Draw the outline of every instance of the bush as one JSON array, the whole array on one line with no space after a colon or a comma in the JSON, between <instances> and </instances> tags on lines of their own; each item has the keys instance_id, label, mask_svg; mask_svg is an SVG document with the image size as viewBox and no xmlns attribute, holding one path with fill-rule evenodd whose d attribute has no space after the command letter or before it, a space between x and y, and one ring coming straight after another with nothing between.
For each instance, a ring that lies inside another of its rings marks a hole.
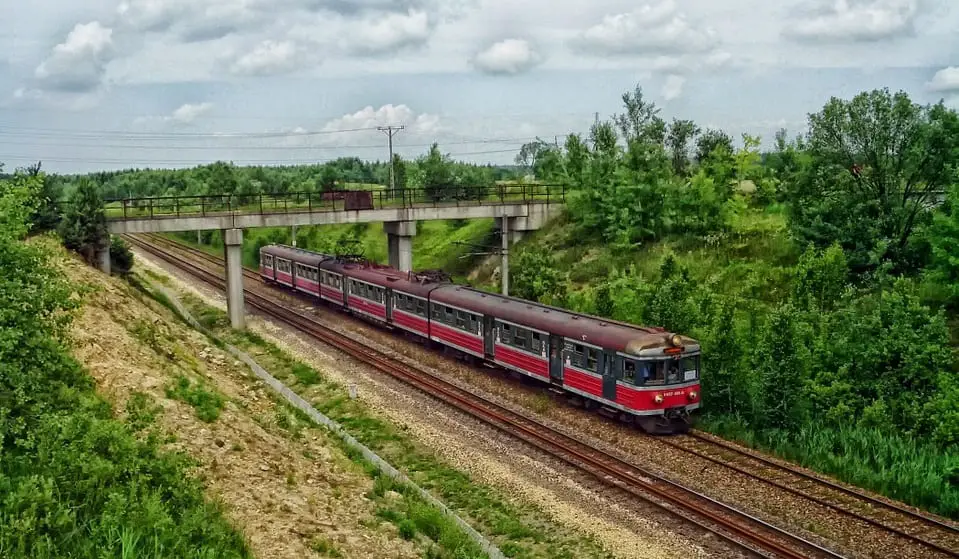
<instances>
[{"instance_id":1,"label":"bush","mask_svg":"<svg viewBox=\"0 0 959 559\"><path fill-rule=\"evenodd\" d=\"M124 241L118 237L113 237L111 242L110 249L111 271L119 275L124 276L128 275L132 269L134 261L134 257L132 252Z\"/></svg>"}]
</instances>

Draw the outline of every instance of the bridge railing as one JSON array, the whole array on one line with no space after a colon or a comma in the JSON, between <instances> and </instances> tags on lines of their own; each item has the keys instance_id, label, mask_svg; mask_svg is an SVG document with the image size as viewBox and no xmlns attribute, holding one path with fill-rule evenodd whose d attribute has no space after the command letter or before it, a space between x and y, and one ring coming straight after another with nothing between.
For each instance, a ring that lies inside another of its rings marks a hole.
<instances>
[{"instance_id":1,"label":"bridge railing","mask_svg":"<svg viewBox=\"0 0 959 559\"><path fill-rule=\"evenodd\" d=\"M348 211L420 207L456 207L460 206L529 203L565 203L566 187L561 184L495 184L478 186L462 185L443 185L432 187L396 189L337 190L324 192L261 193L108 199L105 206L107 219L132 219L181 217L232 214L259 214Z\"/></svg>"}]
</instances>

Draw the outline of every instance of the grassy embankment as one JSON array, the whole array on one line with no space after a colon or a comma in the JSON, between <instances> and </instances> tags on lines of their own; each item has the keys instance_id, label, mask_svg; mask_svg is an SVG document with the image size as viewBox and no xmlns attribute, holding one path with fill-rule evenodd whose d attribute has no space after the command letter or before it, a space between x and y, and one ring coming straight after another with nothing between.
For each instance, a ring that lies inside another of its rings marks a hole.
<instances>
[{"instance_id":1,"label":"grassy embankment","mask_svg":"<svg viewBox=\"0 0 959 559\"><path fill-rule=\"evenodd\" d=\"M345 387L328 378L322 372L298 360L251 331L237 332L231 329L225 313L188 294L183 294L182 299L192 314L219 339L256 356L256 360L277 378L309 401L320 411L341 424L358 440L405 473L419 485L432 492L500 547L506 556L519 558L608 557L607 553L592 539L555 526L535 507L517 503L498 490L475 482L467 475L449 466L400 429L380 419L360 401L350 399ZM436 545L435 557L474 557L459 530L436 510L424 503L411 491L395 483L365 462L362 456L343 446L343 452L358 464L374 481L368 496L376 505L374 524L380 521L393 523L401 537L422 540ZM293 408L280 424L293 431L300 431L310 422ZM154 281L167 281L161 276L146 272ZM396 492L403 496L401 500L391 498Z\"/></svg>"},{"instance_id":2,"label":"grassy embankment","mask_svg":"<svg viewBox=\"0 0 959 559\"><path fill-rule=\"evenodd\" d=\"M652 284L659 283L660 267L666 255L673 255L678 267L687 269L692 283L714 294L758 302L755 312L762 314L771 313L774 306L788 297L794 269L800 257L800 251L789 236L782 207L775 206L762 210L751 210L739 216L725 236L704 240L691 237L676 237L638 247L628 252L617 253L597 243L582 242L569 223L561 219L522 241L517 250L543 248L554 257L555 267L567 274L567 306L581 307L588 312L596 312L590 301L590 294L616 270L623 271L633 267L635 275ZM959 454L886 429L851 426L840 429L821 427L811 423L797 433L771 429L756 429L740 417L712 413L706 408L699 424L702 429L772 453L839 479L953 518L959 517ZM740 386L754 394L758 378L746 378ZM706 354L704 375L710 375L709 354ZM489 275L480 275L477 282L489 282ZM737 325L749 318L737 315ZM748 330L743 324L739 324L738 331Z\"/></svg>"}]
</instances>

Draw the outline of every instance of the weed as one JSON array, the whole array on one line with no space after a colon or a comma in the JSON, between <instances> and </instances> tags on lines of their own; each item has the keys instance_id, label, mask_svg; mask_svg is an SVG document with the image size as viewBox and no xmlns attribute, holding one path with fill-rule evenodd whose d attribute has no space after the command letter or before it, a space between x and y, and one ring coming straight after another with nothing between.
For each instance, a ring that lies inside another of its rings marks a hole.
<instances>
[{"instance_id":1,"label":"weed","mask_svg":"<svg viewBox=\"0 0 959 559\"><path fill-rule=\"evenodd\" d=\"M206 388L202 382L194 383L184 375L178 375L173 382L166 387L166 393L167 397L185 402L192 406L195 410L198 418L205 422L213 422L218 418L225 404L225 399L218 393Z\"/></svg>"},{"instance_id":2,"label":"weed","mask_svg":"<svg viewBox=\"0 0 959 559\"><path fill-rule=\"evenodd\" d=\"M332 542L324 536L317 536L312 542L310 547L314 551L329 558L341 558L343 555L339 548Z\"/></svg>"},{"instance_id":3,"label":"weed","mask_svg":"<svg viewBox=\"0 0 959 559\"><path fill-rule=\"evenodd\" d=\"M127 422L134 431L139 431L153 423L157 415L161 413L163 408L157 404L155 402L149 394L134 390L126 404Z\"/></svg>"}]
</instances>

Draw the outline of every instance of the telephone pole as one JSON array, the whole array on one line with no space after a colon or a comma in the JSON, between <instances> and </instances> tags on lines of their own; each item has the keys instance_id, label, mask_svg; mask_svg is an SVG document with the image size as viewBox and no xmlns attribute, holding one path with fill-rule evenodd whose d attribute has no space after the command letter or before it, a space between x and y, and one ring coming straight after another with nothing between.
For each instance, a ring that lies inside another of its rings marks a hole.
<instances>
[{"instance_id":1,"label":"telephone pole","mask_svg":"<svg viewBox=\"0 0 959 559\"><path fill-rule=\"evenodd\" d=\"M405 125L395 126L377 126L378 130L386 132L388 136L389 146L389 157L390 179L390 196L391 198L395 196L395 177L393 155L393 137L395 133L405 128Z\"/></svg>"}]
</instances>

